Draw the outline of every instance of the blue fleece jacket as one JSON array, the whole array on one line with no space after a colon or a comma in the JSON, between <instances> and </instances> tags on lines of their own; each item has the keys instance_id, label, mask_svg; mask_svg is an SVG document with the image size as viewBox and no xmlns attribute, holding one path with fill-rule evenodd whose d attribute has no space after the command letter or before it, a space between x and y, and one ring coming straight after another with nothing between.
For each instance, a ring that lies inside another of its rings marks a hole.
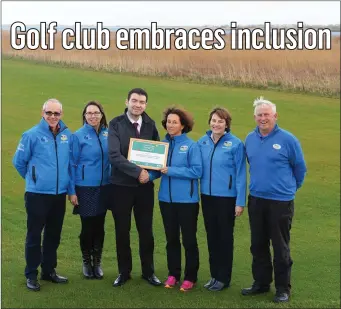
<instances>
[{"instance_id":1,"label":"blue fleece jacket","mask_svg":"<svg viewBox=\"0 0 341 309\"><path fill-rule=\"evenodd\" d=\"M72 182L78 186L99 186L109 184L110 170L110 165L108 155L108 129L104 127L97 133L95 129L89 124L84 124L84 126L75 132L72 136L72 154L71 158L72 174Z\"/></svg>"},{"instance_id":2,"label":"blue fleece jacket","mask_svg":"<svg viewBox=\"0 0 341 309\"><path fill-rule=\"evenodd\" d=\"M250 184L249 188L251 196L282 201L289 201L294 199L296 191L302 186L305 176L307 170L301 146L297 138L292 134L276 125L272 131L267 136L263 137L260 133L258 127L246 137L245 144L247 157L250 167Z\"/></svg>"},{"instance_id":3,"label":"blue fleece jacket","mask_svg":"<svg viewBox=\"0 0 341 309\"><path fill-rule=\"evenodd\" d=\"M203 174L200 183L201 194L224 197L236 197L236 206L245 206L246 194L246 159L244 146L241 140L229 132L225 133L215 145L211 137L213 131L208 131L198 142L201 152L203 167Z\"/></svg>"},{"instance_id":4,"label":"blue fleece jacket","mask_svg":"<svg viewBox=\"0 0 341 309\"><path fill-rule=\"evenodd\" d=\"M171 203L194 203L199 202L198 181L202 174L202 164L200 150L196 142L187 137L186 132L180 135L171 138L168 133L163 141L169 143L169 147L167 163L168 170L167 174L162 174L157 171L149 171L151 181L161 176L161 181L158 195L159 201Z\"/></svg>"},{"instance_id":5,"label":"blue fleece jacket","mask_svg":"<svg viewBox=\"0 0 341 309\"><path fill-rule=\"evenodd\" d=\"M70 181L70 174L71 174L69 162L70 156L71 133L63 122L59 121L60 128L56 137L49 128L48 124L43 117L39 124L24 132L18 146L13 159L13 164L19 173L26 180L26 192L40 193L45 194L60 194L68 192L71 194Z\"/></svg>"}]
</instances>

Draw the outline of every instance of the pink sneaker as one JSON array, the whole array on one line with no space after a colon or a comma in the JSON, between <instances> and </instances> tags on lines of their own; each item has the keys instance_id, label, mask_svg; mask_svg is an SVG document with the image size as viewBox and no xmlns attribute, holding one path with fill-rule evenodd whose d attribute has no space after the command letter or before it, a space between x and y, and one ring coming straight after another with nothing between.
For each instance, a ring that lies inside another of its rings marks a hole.
<instances>
[{"instance_id":1,"label":"pink sneaker","mask_svg":"<svg viewBox=\"0 0 341 309\"><path fill-rule=\"evenodd\" d=\"M165 288L173 288L177 283L178 285L178 282L174 276L168 276L168 277L164 284L165 286Z\"/></svg>"},{"instance_id":2,"label":"pink sneaker","mask_svg":"<svg viewBox=\"0 0 341 309\"><path fill-rule=\"evenodd\" d=\"M180 291L184 291L183 292L191 290L194 286L194 283L190 281L186 280L184 280L180 288Z\"/></svg>"}]
</instances>

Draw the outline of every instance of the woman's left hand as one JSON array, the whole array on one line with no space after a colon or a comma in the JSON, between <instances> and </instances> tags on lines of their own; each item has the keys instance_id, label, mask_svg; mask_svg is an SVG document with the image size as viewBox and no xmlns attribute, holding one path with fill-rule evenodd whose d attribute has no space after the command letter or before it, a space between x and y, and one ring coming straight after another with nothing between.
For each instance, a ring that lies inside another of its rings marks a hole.
<instances>
[{"instance_id":1,"label":"woman's left hand","mask_svg":"<svg viewBox=\"0 0 341 309\"><path fill-rule=\"evenodd\" d=\"M160 170L162 174L167 174L168 170L168 167L165 167Z\"/></svg>"},{"instance_id":2,"label":"woman's left hand","mask_svg":"<svg viewBox=\"0 0 341 309\"><path fill-rule=\"evenodd\" d=\"M241 216L244 210L244 207L240 206L236 206L235 209L235 216L237 217Z\"/></svg>"},{"instance_id":3,"label":"woman's left hand","mask_svg":"<svg viewBox=\"0 0 341 309\"><path fill-rule=\"evenodd\" d=\"M78 200L77 195L69 195L68 198L70 202L73 206L77 206L78 204Z\"/></svg>"}]
</instances>

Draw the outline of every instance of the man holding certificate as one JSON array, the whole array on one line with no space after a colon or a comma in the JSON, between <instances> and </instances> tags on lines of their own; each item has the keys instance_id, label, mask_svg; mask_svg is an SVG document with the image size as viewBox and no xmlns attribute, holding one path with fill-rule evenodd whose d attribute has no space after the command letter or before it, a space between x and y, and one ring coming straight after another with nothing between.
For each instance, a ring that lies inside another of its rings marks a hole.
<instances>
[{"instance_id":1,"label":"man holding certificate","mask_svg":"<svg viewBox=\"0 0 341 309\"><path fill-rule=\"evenodd\" d=\"M109 124L109 132L108 143L109 159L112 166L111 177L111 183L113 184L112 197L113 195L112 211L115 222L116 242L119 275L113 283L114 287L123 285L127 280L131 279L132 261L130 242L131 215L133 210L137 228L139 235L139 248L142 271L142 277L152 285L156 286L161 284L160 280L155 276L154 271L153 252L154 254L154 240L152 228L152 224L154 203L154 186L153 182L149 181L149 175L147 171L139 166L131 162L127 158L131 138L140 138L146 140L159 141L159 135L154 122L145 112L147 106L148 96L146 92L140 88L136 88L129 91L126 103L126 108L123 114L111 120Z\"/></svg>"}]
</instances>

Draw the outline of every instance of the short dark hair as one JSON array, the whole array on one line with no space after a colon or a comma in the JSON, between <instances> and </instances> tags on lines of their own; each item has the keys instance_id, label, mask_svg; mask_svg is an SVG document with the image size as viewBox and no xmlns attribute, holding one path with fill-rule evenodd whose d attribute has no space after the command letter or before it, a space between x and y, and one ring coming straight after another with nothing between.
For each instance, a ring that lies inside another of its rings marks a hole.
<instances>
[{"instance_id":1,"label":"short dark hair","mask_svg":"<svg viewBox=\"0 0 341 309\"><path fill-rule=\"evenodd\" d=\"M93 106L97 106L102 114L102 118L100 122L100 128L103 127L108 128L108 126L105 113L104 114L104 110L102 106L99 102L95 101L89 101L84 108L82 113L82 117L83 125L86 123L87 123L85 116L86 111L88 106L95 105Z\"/></svg>"},{"instance_id":2,"label":"short dark hair","mask_svg":"<svg viewBox=\"0 0 341 309\"><path fill-rule=\"evenodd\" d=\"M128 93L127 99L129 102L131 95L135 93L139 95L143 95L146 96L146 104L148 101L148 95L146 91L144 89L140 88L135 88L131 90Z\"/></svg>"},{"instance_id":3,"label":"short dark hair","mask_svg":"<svg viewBox=\"0 0 341 309\"><path fill-rule=\"evenodd\" d=\"M210 124L212 117L215 114L217 114L220 118L225 120L226 122L226 127L225 131L230 131L230 129L232 118L230 113L227 109L220 107L215 107L210 113L209 117L208 124Z\"/></svg>"},{"instance_id":4,"label":"short dark hair","mask_svg":"<svg viewBox=\"0 0 341 309\"><path fill-rule=\"evenodd\" d=\"M183 109L175 107L168 107L164 112L162 123L162 125L166 130L167 119L170 114L175 114L179 116L181 124L182 125L184 126L182 133L187 133L193 130L194 122L192 115L187 111Z\"/></svg>"}]
</instances>

